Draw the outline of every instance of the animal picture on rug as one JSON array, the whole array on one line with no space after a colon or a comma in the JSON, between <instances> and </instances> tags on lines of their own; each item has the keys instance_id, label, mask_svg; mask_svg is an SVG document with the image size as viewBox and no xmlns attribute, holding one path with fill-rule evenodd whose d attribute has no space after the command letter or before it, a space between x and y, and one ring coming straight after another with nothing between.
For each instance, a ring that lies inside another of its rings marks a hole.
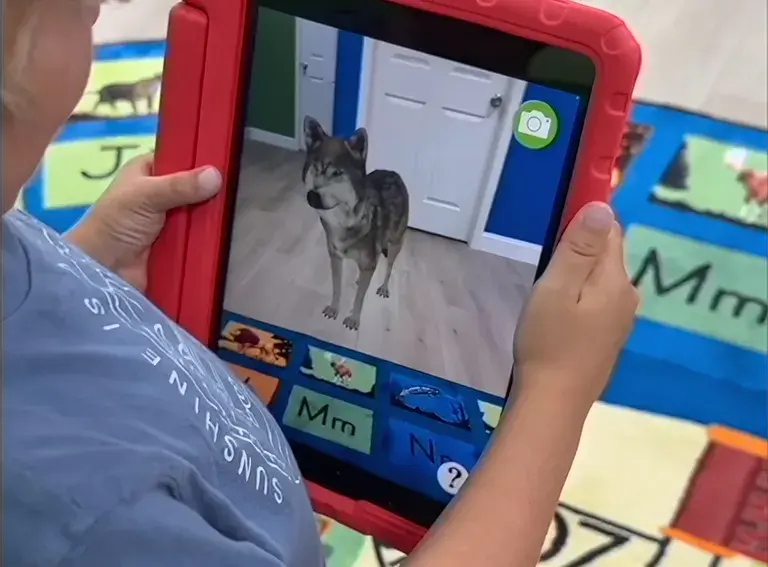
<instances>
[{"instance_id":1,"label":"animal picture on rug","mask_svg":"<svg viewBox=\"0 0 768 567\"><path fill-rule=\"evenodd\" d=\"M747 149L737 148L728 152L725 157L725 164L736 173L736 178L743 188L744 192L744 204L738 215L747 222L758 221L768 205L768 171L756 171L745 165L748 157Z\"/></svg>"},{"instance_id":2,"label":"animal picture on rug","mask_svg":"<svg viewBox=\"0 0 768 567\"><path fill-rule=\"evenodd\" d=\"M687 145L684 141L673 159L667 167L661 177L660 184L666 189L685 191L689 188L690 164L688 153Z\"/></svg>"},{"instance_id":3,"label":"animal picture on rug","mask_svg":"<svg viewBox=\"0 0 768 567\"><path fill-rule=\"evenodd\" d=\"M87 85L74 111L70 117L69 122L84 122L155 116L159 111L159 100L161 95L164 64L165 46L163 41L145 41L124 43L120 41L106 45L98 45L95 50L95 59L91 67ZM104 9L103 18L117 22L122 18L121 12L130 13L133 9L133 4L121 4L119 0L115 0L115 5ZM160 4L171 0L159 0Z\"/></svg>"},{"instance_id":4,"label":"animal picture on rug","mask_svg":"<svg viewBox=\"0 0 768 567\"><path fill-rule=\"evenodd\" d=\"M617 158L613 169L611 181L611 187L615 194L624 179L626 172L631 164L644 148L654 129L650 125L633 123L628 123L625 128L622 138L619 156Z\"/></svg>"},{"instance_id":5,"label":"animal picture on rug","mask_svg":"<svg viewBox=\"0 0 768 567\"><path fill-rule=\"evenodd\" d=\"M99 95L92 108L92 112L97 112L102 105L107 104L111 106L113 110L117 110L117 103L126 102L130 104L134 115L139 115L138 102L146 101L147 115L155 110L155 100L160 91L162 80L162 72L149 77L133 82L126 82L106 84L97 91L89 94Z\"/></svg>"},{"instance_id":6,"label":"animal picture on rug","mask_svg":"<svg viewBox=\"0 0 768 567\"><path fill-rule=\"evenodd\" d=\"M708 138L690 135L685 137L649 198L654 203L723 220L738 225L754 227L764 230L768 229L768 157L764 151L738 146Z\"/></svg>"},{"instance_id":7,"label":"animal picture on rug","mask_svg":"<svg viewBox=\"0 0 768 567\"><path fill-rule=\"evenodd\" d=\"M328 319L337 319L340 307L344 260L352 260L358 267L357 288L350 313L343 321L343 325L350 330L358 330L363 305L374 273L381 257L386 261L385 277L375 293L381 298L390 298L389 285L394 264L401 250L408 225L409 197L404 181L397 172L379 169L368 173L366 167L368 136L365 129L361 128L345 139L328 135L318 121L310 116L306 116L303 123L306 157L302 172L302 180L306 189L306 199L309 206L316 211L326 236L331 272L331 301L322 311Z\"/></svg>"}]
</instances>

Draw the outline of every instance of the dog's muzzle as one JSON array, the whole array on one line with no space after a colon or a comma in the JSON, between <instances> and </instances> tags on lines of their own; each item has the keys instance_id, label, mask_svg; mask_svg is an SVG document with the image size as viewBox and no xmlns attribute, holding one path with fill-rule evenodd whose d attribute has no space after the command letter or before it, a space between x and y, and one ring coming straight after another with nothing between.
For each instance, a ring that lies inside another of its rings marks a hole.
<instances>
[{"instance_id":1,"label":"dog's muzzle","mask_svg":"<svg viewBox=\"0 0 768 567\"><path fill-rule=\"evenodd\" d=\"M320 195L315 189L308 191L306 196L308 204L313 208L319 210L326 210L326 208L323 204L322 199Z\"/></svg>"}]
</instances>

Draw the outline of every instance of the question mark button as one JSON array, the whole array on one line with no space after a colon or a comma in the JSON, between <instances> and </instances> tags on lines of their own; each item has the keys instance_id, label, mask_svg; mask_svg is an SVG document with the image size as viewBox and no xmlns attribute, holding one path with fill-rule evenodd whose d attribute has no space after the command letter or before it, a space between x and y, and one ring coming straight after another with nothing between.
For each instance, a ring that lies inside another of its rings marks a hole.
<instances>
[{"instance_id":1,"label":"question mark button","mask_svg":"<svg viewBox=\"0 0 768 567\"><path fill-rule=\"evenodd\" d=\"M437 480L442 489L449 494L456 495L461 488L468 477L469 473L463 465L455 462L446 462L439 467L437 471Z\"/></svg>"}]
</instances>

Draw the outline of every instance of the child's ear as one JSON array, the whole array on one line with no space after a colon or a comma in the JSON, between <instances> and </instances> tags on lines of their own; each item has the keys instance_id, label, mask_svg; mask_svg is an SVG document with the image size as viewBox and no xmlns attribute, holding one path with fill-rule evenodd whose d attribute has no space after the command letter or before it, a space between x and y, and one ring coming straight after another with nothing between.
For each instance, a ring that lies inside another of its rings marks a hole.
<instances>
[{"instance_id":1,"label":"child's ear","mask_svg":"<svg viewBox=\"0 0 768 567\"><path fill-rule=\"evenodd\" d=\"M304 119L303 127L305 144L308 151L320 144L327 136L324 130L318 121L307 114Z\"/></svg>"},{"instance_id":2,"label":"child's ear","mask_svg":"<svg viewBox=\"0 0 768 567\"><path fill-rule=\"evenodd\" d=\"M362 161L367 160L368 140L368 136L365 128L359 128L350 136L346 142L347 146L354 157Z\"/></svg>"}]
</instances>

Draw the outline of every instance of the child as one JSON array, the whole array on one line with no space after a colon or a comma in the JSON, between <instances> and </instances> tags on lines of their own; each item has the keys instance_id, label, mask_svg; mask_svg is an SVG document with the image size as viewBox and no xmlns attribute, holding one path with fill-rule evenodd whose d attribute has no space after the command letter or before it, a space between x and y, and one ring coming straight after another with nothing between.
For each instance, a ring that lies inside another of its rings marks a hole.
<instances>
[{"instance_id":1,"label":"child","mask_svg":"<svg viewBox=\"0 0 768 567\"><path fill-rule=\"evenodd\" d=\"M149 248L163 226L166 210L212 198L222 185L219 173L211 167L162 177L151 177L151 155L132 161L79 225L62 237L21 212L9 210L83 92L91 63L91 28L100 13L98 0L5 0L3 18L3 173L3 328L3 526L4 562L14 567L195 566L320 567L323 556L309 500L289 446L267 411L215 356L169 320L143 297ZM545 275L536 286L521 321L515 344L517 400L498 428L493 444L456 501L406 563L408 567L481 565L487 567L535 565L589 409L604 388L633 321L638 299L624 268L620 234L609 207L591 203L566 232ZM250 480L238 473L238 457L247 448L253 460Z\"/></svg>"}]
</instances>

